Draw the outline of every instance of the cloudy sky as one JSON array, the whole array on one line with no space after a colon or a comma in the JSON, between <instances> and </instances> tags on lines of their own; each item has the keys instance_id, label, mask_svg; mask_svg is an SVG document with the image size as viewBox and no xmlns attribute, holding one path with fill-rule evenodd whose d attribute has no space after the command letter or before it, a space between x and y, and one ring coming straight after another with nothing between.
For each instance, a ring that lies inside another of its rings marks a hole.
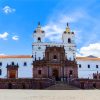
<instances>
[{"instance_id":1,"label":"cloudy sky","mask_svg":"<svg viewBox=\"0 0 100 100\"><path fill-rule=\"evenodd\" d=\"M100 0L0 0L0 55L4 54L8 55L19 54L32 54L32 46L33 38L32 36L33 32L37 26L37 24L40 20L42 26L46 33L46 40L47 42L51 42L55 41L57 42L61 42L61 36L66 27L66 23L69 22L71 30L75 32L76 37L77 53L78 56L85 56L92 55L100 57Z\"/></svg>"}]
</instances>

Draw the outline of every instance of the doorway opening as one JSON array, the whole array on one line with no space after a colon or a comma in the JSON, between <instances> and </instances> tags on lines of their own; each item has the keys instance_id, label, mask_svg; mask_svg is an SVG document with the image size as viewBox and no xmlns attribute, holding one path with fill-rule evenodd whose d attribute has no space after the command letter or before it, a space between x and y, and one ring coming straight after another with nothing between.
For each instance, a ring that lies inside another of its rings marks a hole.
<instances>
[{"instance_id":1,"label":"doorway opening","mask_svg":"<svg viewBox=\"0 0 100 100\"><path fill-rule=\"evenodd\" d=\"M57 82L58 80L59 82L59 73L57 69L53 69L53 76Z\"/></svg>"},{"instance_id":2,"label":"doorway opening","mask_svg":"<svg viewBox=\"0 0 100 100\"><path fill-rule=\"evenodd\" d=\"M96 83L93 83L93 88L96 88Z\"/></svg>"},{"instance_id":3,"label":"doorway opening","mask_svg":"<svg viewBox=\"0 0 100 100\"><path fill-rule=\"evenodd\" d=\"M25 85L26 84L22 83L22 89L25 89Z\"/></svg>"},{"instance_id":4,"label":"doorway opening","mask_svg":"<svg viewBox=\"0 0 100 100\"><path fill-rule=\"evenodd\" d=\"M73 74L73 71L71 69L69 72L69 78L72 78Z\"/></svg>"},{"instance_id":5,"label":"doorway opening","mask_svg":"<svg viewBox=\"0 0 100 100\"><path fill-rule=\"evenodd\" d=\"M9 78L16 78L16 70L9 70Z\"/></svg>"},{"instance_id":6,"label":"doorway opening","mask_svg":"<svg viewBox=\"0 0 100 100\"><path fill-rule=\"evenodd\" d=\"M12 89L12 83L9 83L8 85L8 89Z\"/></svg>"},{"instance_id":7,"label":"doorway opening","mask_svg":"<svg viewBox=\"0 0 100 100\"><path fill-rule=\"evenodd\" d=\"M80 86L82 90L83 88L84 90L84 82L81 82Z\"/></svg>"}]
</instances>

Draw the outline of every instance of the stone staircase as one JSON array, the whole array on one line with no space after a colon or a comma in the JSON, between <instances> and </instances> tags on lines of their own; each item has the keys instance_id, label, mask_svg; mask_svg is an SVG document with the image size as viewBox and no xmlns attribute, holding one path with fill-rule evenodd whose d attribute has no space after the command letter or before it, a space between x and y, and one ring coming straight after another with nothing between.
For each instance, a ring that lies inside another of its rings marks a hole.
<instances>
[{"instance_id":1,"label":"stone staircase","mask_svg":"<svg viewBox=\"0 0 100 100\"><path fill-rule=\"evenodd\" d=\"M45 89L47 90L79 90L80 88L67 84L69 83L59 81L54 83L56 84L51 86L47 88Z\"/></svg>"}]
</instances>

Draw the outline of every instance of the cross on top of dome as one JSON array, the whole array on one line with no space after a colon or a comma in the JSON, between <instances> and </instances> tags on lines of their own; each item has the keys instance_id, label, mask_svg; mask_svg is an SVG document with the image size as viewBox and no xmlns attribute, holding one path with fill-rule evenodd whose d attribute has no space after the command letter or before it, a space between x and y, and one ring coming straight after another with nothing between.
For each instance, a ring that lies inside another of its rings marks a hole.
<instances>
[{"instance_id":1,"label":"cross on top of dome","mask_svg":"<svg viewBox=\"0 0 100 100\"><path fill-rule=\"evenodd\" d=\"M44 31L42 30L40 22L38 22L38 25L35 31L33 32L36 33L44 33Z\"/></svg>"},{"instance_id":2,"label":"cross on top of dome","mask_svg":"<svg viewBox=\"0 0 100 100\"><path fill-rule=\"evenodd\" d=\"M69 23L67 21L66 33L69 33L70 32Z\"/></svg>"}]
</instances>

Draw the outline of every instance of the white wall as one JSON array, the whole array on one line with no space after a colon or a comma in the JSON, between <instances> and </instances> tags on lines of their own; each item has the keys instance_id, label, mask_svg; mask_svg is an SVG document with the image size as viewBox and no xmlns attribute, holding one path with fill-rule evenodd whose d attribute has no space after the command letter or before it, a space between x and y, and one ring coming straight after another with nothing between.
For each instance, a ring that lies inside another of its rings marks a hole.
<instances>
[{"instance_id":1,"label":"white wall","mask_svg":"<svg viewBox=\"0 0 100 100\"><path fill-rule=\"evenodd\" d=\"M78 77L81 78L91 78L92 80L93 76L93 73L97 73L97 71L100 72L100 61L99 60L97 61L93 60L95 61L91 60L77 60L78 66ZM81 68L79 68L79 64L81 64ZM88 65L90 65L90 68L88 68ZM96 65L98 65L98 68L96 68Z\"/></svg>"},{"instance_id":2,"label":"white wall","mask_svg":"<svg viewBox=\"0 0 100 100\"><path fill-rule=\"evenodd\" d=\"M0 78L6 78L7 76L7 67L6 69L7 63L10 64L13 62L16 64L18 63L19 64L18 73L18 78L32 78L33 76L33 72L32 68L33 70L32 61L34 59L30 58L0 58L0 62L2 62L2 66L0 66L1 71L2 69L2 75L1 73ZM78 69L78 77L81 78L93 78L93 73L97 73L97 70L100 74L100 61L99 60L97 61L93 60L95 61L91 60L83 60L77 59ZM27 62L27 66L24 66L24 62ZM79 68L79 64L81 64L81 68ZM90 68L88 68L88 63L90 66ZM98 65L98 68L96 68L96 65Z\"/></svg>"},{"instance_id":3,"label":"white wall","mask_svg":"<svg viewBox=\"0 0 100 100\"><path fill-rule=\"evenodd\" d=\"M2 62L2 66L0 66L1 71L2 69L2 75L1 73L0 78L6 78L7 76L7 67L6 69L7 63L10 64L13 62L16 64L18 63L19 66L18 71L18 78L32 78L33 73L32 70L32 58L0 58L0 62ZM27 62L27 66L24 66L24 62Z\"/></svg>"}]
</instances>

